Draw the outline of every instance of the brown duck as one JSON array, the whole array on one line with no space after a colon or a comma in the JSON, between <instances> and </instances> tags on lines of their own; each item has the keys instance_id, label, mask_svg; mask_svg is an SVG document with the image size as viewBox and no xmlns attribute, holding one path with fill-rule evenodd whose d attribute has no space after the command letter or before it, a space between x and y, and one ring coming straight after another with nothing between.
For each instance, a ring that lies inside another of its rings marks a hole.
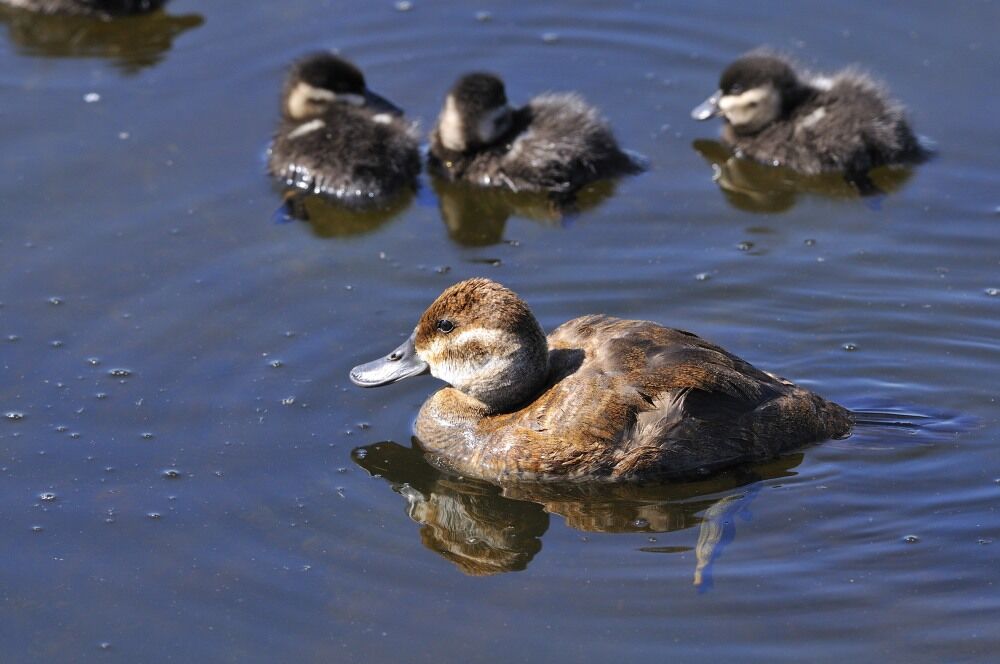
<instances>
[{"instance_id":1,"label":"brown duck","mask_svg":"<svg viewBox=\"0 0 1000 664\"><path fill-rule=\"evenodd\" d=\"M648 322L592 314L566 322L546 337L526 304L514 292L488 279L469 279L446 289L424 313L412 335L388 356L353 368L350 379L358 386L374 387L428 372L451 385L434 393L422 406L414 430L431 460L469 476L500 482L519 480L626 480L693 477L728 466L766 458L811 442L848 436L854 423L850 411L790 382L759 369L694 334Z\"/></svg>"}]
</instances>

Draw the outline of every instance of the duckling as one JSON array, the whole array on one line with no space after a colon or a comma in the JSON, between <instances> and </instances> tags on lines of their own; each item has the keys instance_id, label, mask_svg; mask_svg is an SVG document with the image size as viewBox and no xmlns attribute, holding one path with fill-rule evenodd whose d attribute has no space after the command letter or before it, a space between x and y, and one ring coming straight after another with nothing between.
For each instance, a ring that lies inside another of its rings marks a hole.
<instances>
[{"instance_id":1,"label":"duckling","mask_svg":"<svg viewBox=\"0 0 1000 664\"><path fill-rule=\"evenodd\" d=\"M535 97L526 106L516 109L509 106L503 81L497 76L487 73L470 73L461 77L450 90L430 139L429 169L441 177L451 180L463 180L486 186L507 187L514 191L571 192L590 182L640 172L643 166L620 149L607 122L576 93L547 93Z\"/></svg>"},{"instance_id":2,"label":"duckling","mask_svg":"<svg viewBox=\"0 0 1000 664\"><path fill-rule=\"evenodd\" d=\"M44 14L86 15L104 18L152 12L164 5L167 0L0 0L0 4Z\"/></svg>"},{"instance_id":3,"label":"duckling","mask_svg":"<svg viewBox=\"0 0 1000 664\"><path fill-rule=\"evenodd\" d=\"M355 65L331 53L313 53L294 63L286 77L282 98L282 118L269 151L268 166L270 174L290 187L331 196L348 205L361 206L384 203L406 189L414 190L420 165L416 127L405 119L400 109L368 89L363 74Z\"/></svg>"},{"instance_id":4,"label":"duckling","mask_svg":"<svg viewBox=\"0 0 1000 664\"><path fill-rule=\"evenodd\" d=\"M782 165L807 175L836 171L846 172L848 179L863 179L870 169L884 165L906 165L920 162L928 156L906 120L903 107L889 97L886 91L865 74L849 69L830 76L813 76L796 70L786 58L766 52L755 52L740 58L727 67L720 78L719 90L692 111L692 117L698 121L721 115L725 121L722 138L738 155L772 165Z\"/></svg>"},{"instance_id":5,"label":"duckling","mask_svg":"<svg viewBox=\"0 0 1000 664\"><path fill-rule=\"evenodd\" d=\"M546 337L527 305L514 292L488 279L476 278L451 286L425 311L411 336L388 356L353 368L349 377L360 387L376 387L428 372L451 385L433 394L419 410L414 432L432 461L465 475L502 483L514 480L627 480L692 477L727 466L770 457L807 443L849 435L854 422L850 411L790 382L759 369L690 332L664 327L652 322L591 315L566 322Z\"/></svg>"}]
</instances>

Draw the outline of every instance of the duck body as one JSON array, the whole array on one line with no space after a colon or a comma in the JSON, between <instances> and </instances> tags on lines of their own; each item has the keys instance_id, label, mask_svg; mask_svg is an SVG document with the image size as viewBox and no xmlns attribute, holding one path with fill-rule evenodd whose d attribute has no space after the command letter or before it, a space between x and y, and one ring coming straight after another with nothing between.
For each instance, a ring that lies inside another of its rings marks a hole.
<instances>
[{"instance_id":1,"label":"duck body","mask_svg":"<svg viewBox=\"0 0 1000 664\"><path fill-rule=\"evenodd\" d=\"M359 72L349 63L329 54L315 54L295 64L286 81L283 97L283 114L268 153L268 169L271 175L290 188L330 196L348 205L361 206L385 203L407 189L414 189L420 168L418 137L415 125L404 118L399 109L367 90Z\"/></svg>"},{"instance_id":2,"label":"duck body","mask_svg":"<svg viewBox=\"0 0 1000 664\"><path fill-rule=\"evenodd\" d=\"M106 18L151 12L163 6L167 0L0 0L0 4L44 14L80 15Z\"/></svg>"},{"instance_id":3,"label":"duck body","mask_svg":"<svg viewBox=\"0 0 1000 664\"><path fill-rule=\"evenodd\" d=\"M449 96L430 141L429 168L435 175L451 181L465 181L482 186L506 187L516 192L570 192L595 181L640 172L643 166L620 148L609 125L599 112L574 93L547 93L536 96L527 105L515 109L507 106L502 81L488 74L472 74L462 78ZM494 95L495 105L477 106L469 93L463 90L474 77L486 78L499 89Z\"/></svg>"},{"instance_id":4,"label":"duck body","mask_svg":"<svg viewBox=\"0 0 1000 664\"><path fill-rule=\"evenodd\" d=\"M806 444L849 435L854 421L850 411L792 383L765 372L693 334L648 322L593 315L568 321L546 337L522 320L475 328L460 324L456 344L442 342L438 332L426 337L430 319L449 321L462 316L440 312L455 308L454 289L484 292L491 311L512 311L502 300L495 290L502 287L486 280L471 280L448 289L428 311L415 332L413 356L435 375L453 383L427 399L414 424L417 438L433 462L465 475L502 483L507 481L684 479L730 466L767 458ZM355 368L351 379L359 385L370 386L371 363Z\"/></svg>"},{"instance_id":5,"label":"duck body","mask_svg":"<svg viewBox=\"0 0 1000 664\"><path fill-rule=\"evenodd\" d=\"M721 138L736 154L765 164L785 166L806 175L836 172L864 174L876 167L910 165L924 160L928 155L909 125L902 106L890 98L886 90L862 72L848 69L831 76L814 76L795 70L787 60L771 54L748 55L734 63L723 73L719 91L692 113L698 120L720 115L725 121Z\"/></svg>"}]
</instances>

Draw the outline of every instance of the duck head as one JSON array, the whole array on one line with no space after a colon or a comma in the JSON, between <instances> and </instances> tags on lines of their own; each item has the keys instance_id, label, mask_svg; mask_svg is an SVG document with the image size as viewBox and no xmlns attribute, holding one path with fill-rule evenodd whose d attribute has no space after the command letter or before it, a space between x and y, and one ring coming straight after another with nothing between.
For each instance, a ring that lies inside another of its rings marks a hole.
<instances>
[{"instance_id":1,"label":"duck head","mask_svg":"<svg viewBox=\"0 0 1000 664\"><path fill-rule=\"evenodd\" d=\"M508 104L503 81L497 76L487 73L471 73L463 76L458 80L447 95L444 106L439 116L435 133L438 141L446 149L457 152L477 149L491 144L507 132L513 121L513 111Z\"/></svg>"},{"instance_id":2,"label":"duck head","mask_svg":"<svg viewBox=\"0 0 1000 664\"><path fill-rule=\"evenodd\" d=\"M718 90L691 112L692 117L697 120L704 120L721 115L737 134L751 134L756 133L776 120L791 106L798 102L803 87L795 71L788 62L776 56L764 54L751 54L738 59L727 67L721 75Z\"/></svg>"},{"instance_id":3,"label":"duck head","mask_svg":"<svg viewBox=\"0 0 1000 664\"><path fill-rule=\"evenodd\" d=\"M335 104L345 104L358 107L367 106L377 112L401 115L402 111L392 103L368 89L362 72L353 64L331 53L322 52L305 56L292 66L286 78L283 94L283 113L292 120L306 120L319 116Z\"/></svg>"},{"instance_id":4,"label":"duck head","mask_svg":"<svg viewBox=\"0 0 1000 664\"><path fill-rule=\"evenodd\" d=\"M526 304L512 291L491 280L478 278L461 282L446 289L424 313L411 336L388 356L355 367L350 374L351 382L362 387L376 387L428 372L481 403L486 413L505 412L528 400L541 389L548 375L548 349L545 335Z\"/></svg>"}]
</instances>

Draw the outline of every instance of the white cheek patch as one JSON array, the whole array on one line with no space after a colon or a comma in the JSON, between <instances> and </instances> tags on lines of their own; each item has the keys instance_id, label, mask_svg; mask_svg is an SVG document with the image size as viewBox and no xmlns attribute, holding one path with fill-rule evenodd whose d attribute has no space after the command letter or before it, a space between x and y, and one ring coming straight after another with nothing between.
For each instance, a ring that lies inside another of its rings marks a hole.
<instances>
[{"instance_id":1,"label":"white cheek patch","mask_svg":"<svg viewBox=\"0 0 1000 664\"><path fill-rule=\"evenodd\" d=\"M721 97L718 104L721 112L732 125L739 126L747 126L757 124L764 124L771 119L777 110L777 94L772 86L768 85L750 89L738 95L725 95Z\"/></svg>"},{"instance_id":2,"label":"white cheek patch","mask_svg":"<svg viewBox=\"0 0 1000 664\"><path fill-rule=\"evenodd\" d=\"M443 146L447 149L455 151L463 151L465 147L463 124L462 120L453 97L449 95L446 100L445 105L439 117L438 126L438 135Z\"/></svg>"},{"instance_id":3,"label":"white cheek patch","mask_svg":"<svg viewBox=\"0 0 1000 664\"><path fill-rule=\"evenodd\" d=\"M460 331L455 335L436 335L428 347L426 355L431 358L445 356L445 346L460 350L466 343L475 343L487 349L489 353L484 364L477 365L471 357L467 359L460 358L447 361L429 361L432 375L460 389L478 377L481 378L484 371L489 372L489 365L504 361L504 356L511 351L510 334L497 329L474 328ZM427 357L422 357L427 362Z\"/></svg>"},{"instance_id":4,"label":"white cheek patch","mask_svg":"<svg viewBox=\"0 0 1000 664\"><path fill-rule=\"evenodd\" d=\"M286 136L290 139L295 139L325 127L324 121L319 119L316 119L302 124L297 127Z\"/></svg>"},{"instance_id":5,"label":"white cheek patch","mask_svg":"<svg viewBox=\"0 0 1000 664\"><path fill-rule=\"evenodd\" d=\"M509 112L509 107L505 105L493 110L486 114L480 121L477 129L480 140L484 143L491 143L507 130L507 123L501 121Z\"/></svg>"},{"instance_id":6,"label":"white cheek patch","mask_svg":"<svg viewBox=\"0 0 1000 664\"><path fill-rule=\"evenodd\" d=\"M334 101L337 96L331 91L315 87L300 81L289 94L287 102L287 111L292 118L303 118L311 114L316 113L319 106Z\"/></svg>"}]
</instances>

